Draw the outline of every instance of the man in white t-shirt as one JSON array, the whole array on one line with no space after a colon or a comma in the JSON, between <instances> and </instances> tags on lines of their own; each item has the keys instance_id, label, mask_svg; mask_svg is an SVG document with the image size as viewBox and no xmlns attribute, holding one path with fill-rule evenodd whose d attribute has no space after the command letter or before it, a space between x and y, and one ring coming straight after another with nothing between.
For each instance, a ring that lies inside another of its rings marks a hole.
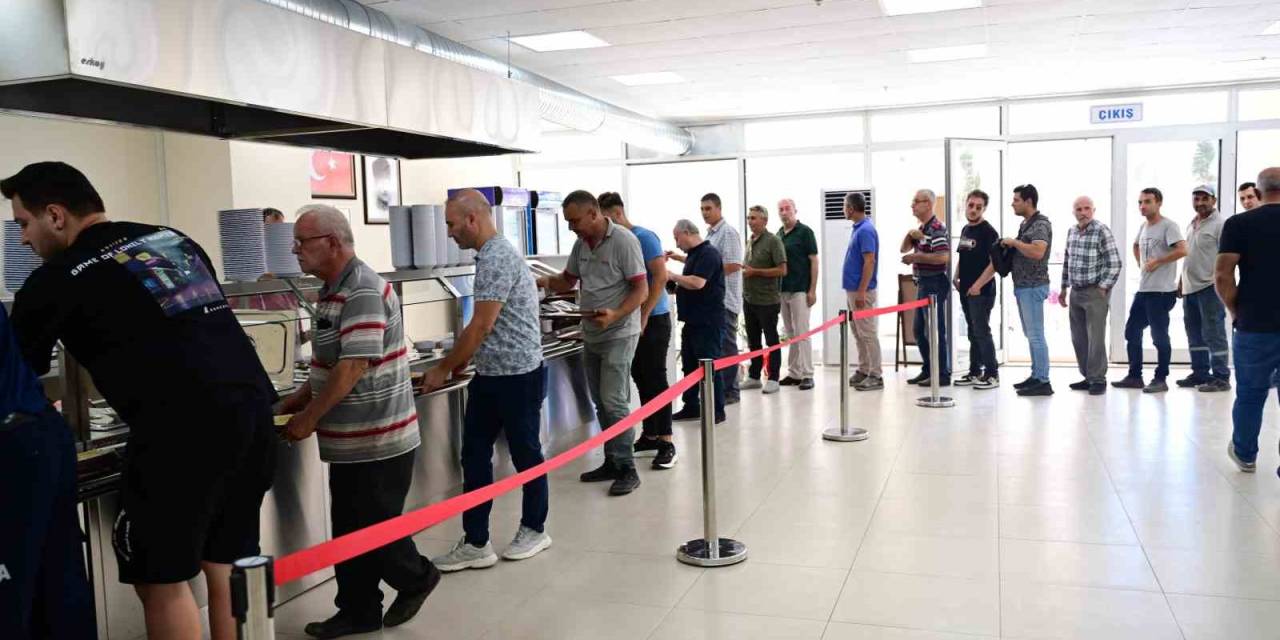
<instances>
[{"instance_id":1,"label":"man in white t-shirt","mask_svg":"<svg viewBox=\"0 0 1280 640\"><path fill-rule=\"evenodd\" d=\"M1139 289L1132 302L1125 330L1129 363L1129 373L1124 379L1111 383L1116 388L1141 388L1146 394L1168 391L1167 381L1171 356L1171 347L1169 335L1170 312L1176 303L1178 286L1178 274L1177 261L1187 255L1187 247L1177 224L1161 215L1162 195L1159 189L1152 187L1141 190L1139 209L1145 219L1138 232L1133 248L1133 255L1141 272ZM1144 385L1142 376L1143 362L1143 333L1149 326L1158 357L1158 362L1151 382Z\"/></svg>"}]
</instances>

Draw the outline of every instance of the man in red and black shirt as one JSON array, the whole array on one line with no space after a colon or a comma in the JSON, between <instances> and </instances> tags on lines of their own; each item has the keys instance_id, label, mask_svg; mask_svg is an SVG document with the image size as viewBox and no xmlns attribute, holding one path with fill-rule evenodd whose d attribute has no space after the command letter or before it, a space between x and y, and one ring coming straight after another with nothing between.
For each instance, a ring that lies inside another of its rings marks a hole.
<instances>
[{"instance_id":1,"label":"man in red and black shirt","mask_svg":"<svg viewBox=\"0 0 1280 640\"><path fill-rule=\"evenodd\" d=\"M921 224L920 228L912 229L904 238L901 247L903 264L911 265L917 288L917 299L926 299L931 296L937 296L939 310L944 309L950 294L950 284L947 277L947 270L950 258L950 247L946 226L933 214L937 195L932 190L920 189L912 199L912 213ZM917 309L914 330L917 345L921 353L923 365L921 373L907 382L928 387L933 364L930 359L925 309ZM949 386L951 373L949 346L947 340L946 313L941 311L938 315L938 332L939 378L941 386Z\"/></svg>"}]
</instances>

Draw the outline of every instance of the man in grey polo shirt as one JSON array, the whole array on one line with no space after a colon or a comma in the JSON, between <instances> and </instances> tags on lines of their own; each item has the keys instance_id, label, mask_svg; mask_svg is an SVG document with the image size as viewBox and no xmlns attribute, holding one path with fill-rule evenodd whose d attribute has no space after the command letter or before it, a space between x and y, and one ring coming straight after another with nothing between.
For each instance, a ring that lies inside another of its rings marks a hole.
<instances>
[{"instance_id":1,"label":"man in grey polo shirt","mask_svg":"<svg viewBox=\"0 0 1280 640\"><path fill-rule=\"evenodd\" d=\"M570 291L580 282L579 304L582 309L594 311L596 315L583 319L585 365L589 387L601 429L606 429L625 418L630 409L630 368L641 330L640 309L648 294L647 271L639 241L630 231L612 222L602 214L597 200L590 192L579 190L569 194L562 203L564 220L577 236L565 269L561 274L539 278L538 285L559 293ZM580 475L583 482L613 481L608 493L616 496L629 494L641 484L633 460L634 429L629 429L605 443L605 462L598 469Z\"/></svg>"},{"instance_id":2,"label":"man in grey polo shirt","mask_svg":"<svg viewBox=\"0 0 1280 640\"><path fill-rule=\"evenodd\" d=\"M1187 255L1178 287L1184 306L1184 324L1190 350L1192 374L1175 382L1180 387L1193 387L1202 392L1218 392L1231 390L1225 315L1225 307L1214 289L1215 272L1219 243L1225 218L1216 208L1216 188L1206 183L1193 191L1193 207L1197 215L1186 227Z\"/></svg>"}]
</instances>

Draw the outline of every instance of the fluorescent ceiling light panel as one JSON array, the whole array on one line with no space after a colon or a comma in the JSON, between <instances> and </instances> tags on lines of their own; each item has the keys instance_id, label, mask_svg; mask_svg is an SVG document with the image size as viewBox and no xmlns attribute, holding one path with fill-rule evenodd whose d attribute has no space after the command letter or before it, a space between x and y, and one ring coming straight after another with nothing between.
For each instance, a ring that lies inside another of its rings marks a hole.
<instances>
[{"instance_id":1,"label":"fluorescent ceiling light panel","mask_svg":"<svg viewBox=\"0 0 1280 640\"><path fill-rule=\"evenodd\" d=\"M881 7L885 15L891 16L940 12L983 7L983 0L880 0Z\"/></svg>"},{"instance_id":2,"label":"fluorescent ceiling light panel","mask_svg":"<svg viewBox=\"0 0 1280 640\"><path fill-rule=\"evenodd\" d=\"M665 71L661 72L644 73L625 75L611 76L615 81L628 86L640 86L682 83L686 81L683 77L673 72Z\"/></svg>"},{"instance_id":3,"label":"fluorescent ceiling light panel","mask_svg":"<svg viewBox=\"0 0 1280 640\"><path fill-rule=\"evenodd\" d=\"M510 38L510 41L529 49L539 52L543 52L595 48L611 46L606 41L584 31L579 30L526 36L518 36Z\"/></svg>"},{"instance_id":4,"label":"fluorescent ceiling light panel","mask_svg":"<svg viewBox=\"0 0 1280 640\"><path fill-rule=\"evenodd\" d=\"M988 53L987 44L977 44L975 45L967 45L910 50L907 52L909 63L923 63L969 59L986 57Z\"/></svg>"},{"instance_id":5,"label":"fluorescent ceiling light panel","mask_svg":"<svg viewBox=\"0 0 1280 640\"><path fill-rule=\"evenodd\" d=\"M1277 22L1272 23L1269 27L1262 32L1262 35L1280 35L1280 21L1275 21Z\"/></svg>"}]
</instances>

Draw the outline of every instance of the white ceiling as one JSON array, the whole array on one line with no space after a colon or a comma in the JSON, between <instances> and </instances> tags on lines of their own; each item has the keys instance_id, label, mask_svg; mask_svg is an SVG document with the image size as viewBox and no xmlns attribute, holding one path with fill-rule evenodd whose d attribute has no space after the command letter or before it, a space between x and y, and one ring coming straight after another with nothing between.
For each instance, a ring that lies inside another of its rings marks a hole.
<instances>
[{"instance_id":1,"label":"white ceiling","mask_svg":"<svg viewBox=\"0 0 1280 640\"><path fill-rule=\"evenodd\" d=\"M984 8L893 17L884 16L876 0L776 0L361 0L366 4L501 58L508 54L507 36L585 29L614 45L599 49L538 53L510 44L511 62L619 106L678 122L712 121L736 117L1230 81L1280 78L1280 36L1262 36L1263 29L1280 19L1280 1L1236 0L985 0ZM988 43L989 58L909 65L907 49ZM688 80L684 84L626 88L608 76L673 70Z\"/></svg>"}]
</instances>

